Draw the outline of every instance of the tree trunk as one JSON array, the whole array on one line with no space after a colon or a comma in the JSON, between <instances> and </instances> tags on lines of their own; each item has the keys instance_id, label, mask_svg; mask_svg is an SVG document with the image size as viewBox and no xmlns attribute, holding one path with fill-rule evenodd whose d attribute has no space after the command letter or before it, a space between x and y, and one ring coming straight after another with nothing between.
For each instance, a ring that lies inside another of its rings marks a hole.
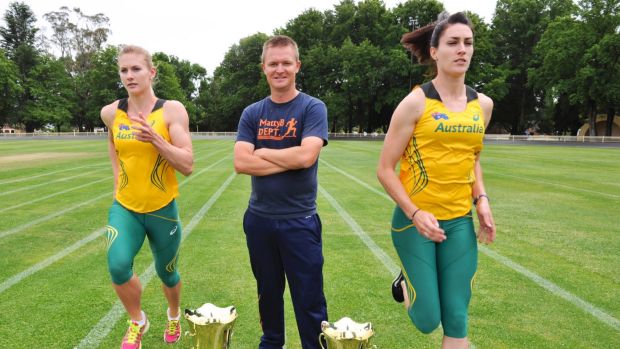
<instances>
[{"instance_id":1,"label":"tree trunk","mask_svg":"<svg viewBox=\"0 0 620 349\"><path fill-rule=\"evenodd\" d=\"M589 126L589 136L596 136L596 106L594 101L590 100L588 103L588 108Z\"/></svg>"},{"instance_id":2,"label":"tree trunk","mask_svg":"<svg viewBox=\"0 0 620 349\"><path fill-rule=\"evenodd\" d=\"M520 109L515 111L515 115L512 120L511 131L510 131L512 135L521 135L525 132L524 131L522 127L522 120L524 120L524 101L525 97L523 92L522 92L519 97L520 99L518 107Z\"/></svg>"},{"instance_id":3,"label":"tree trunk","mask_svg":"<svg viewBox=\"0 0 620 349\"><path fill-rule=\"evenodd\" d=\"M526 125L524 124L525 116L525 101L526 97L525 94L525 90L523 90L521 94L519 117L517 121L517 125L518 129L517 130L518 134L523 134L526 128Z\"/></svg>"},{"instance_id":4,"label":"tree trunk","mask_svg":"<svg viewBox=\"0 0 620 349\"><path fill-rule=\"evenodd\" d=\"M352 102L349 97L348 102L348 112L347 129L347 133L352 133L353 115L354 111L352 106Z\"/></svg>"},{"instance_id":5,"label":"tree trunk","mask_svg":"<svg viewBox=\"0 0 620 349\"><path fill-rule=\"evenodd\" d=\"M615 113L615 108L611 107L608 108L606 127L605 136L612 136L613 124Z\"/></svg>"},{"instance_id":6,"label":"tree trunk","mask_svg":"<svg viewBox=\"0 0 620 349\"><path fill-rule=\"evenodd\" d=\"M377 98L374 94L368 104L367 102L367 114L368 114L366 130L367 133L370 134L374 131L375 120L377 117L377 113L374 109L374 106L377 102Z\"/></svg>"},{"instance_id":7,"label":"tree trunk","mask_svg":"<svg viewBox=\"0 0 620 349\"><path fill-rule=\"evenodd\" d=\"M333 116L332 118L332 122L331 133L336 133L337 131L336 132L337 120L337 116Z\"/></svg>"},{"instance_id":8,"label":"tree trunk","mask_svg":"<svg viewBox=\"0 0 620 349\"><path fill-rule=\"evenodd\" d=\"M363 103L361 99L360 100L359 98L357 103L356 108L358 115L356 122L357 122L357 132L360 133L364 132L364 127L363 123L365 118L364 119L365 109Z\"/></svg>"},{"instance_id":9,"label":"tree trunk","mask_svg":"<svg viewBox=\"0 0 620 349\"><path fill-rule=\"evenodd\" d=\"M24 124L26 132L29 133L33 133L35 129L35 124L32 122L26 121Z\"/></svg>"}]
</instances>

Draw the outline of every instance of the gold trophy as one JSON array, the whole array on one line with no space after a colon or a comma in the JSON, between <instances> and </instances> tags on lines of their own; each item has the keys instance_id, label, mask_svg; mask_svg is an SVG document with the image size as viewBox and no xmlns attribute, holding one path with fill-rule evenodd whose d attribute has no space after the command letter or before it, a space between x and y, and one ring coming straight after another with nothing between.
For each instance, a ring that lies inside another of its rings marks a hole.
<instances>
[{"instance_id":1,"label":"gold trophy","mask_svg":"<svg viewBox=\"0 0 620 349\"><path fill-rule=\"evenodd\" d=\"M321 322L322 333L319 336L319 341L322 348L325 349L320 338L324 338L327 345L327 349L371 349L369 342L374 333L371 323L358 323L347 317L345 317L332 324L326 321Z\"/></svg>"},{"instance_id":2,"label":"gold trophy","mask_svg":"<svg viewBox=\"0 0 620 349\"><path fill-rule=\"evenodd\" d=\"M185 309L184 316L189 325L189 331L185 333L192 338L193 345L191 349L229 349L233 326L237 317L237 313L235 307L231 306L224 308L220 308L210 303L206 303L196 310Z\"/></svg>"}]
</instances>

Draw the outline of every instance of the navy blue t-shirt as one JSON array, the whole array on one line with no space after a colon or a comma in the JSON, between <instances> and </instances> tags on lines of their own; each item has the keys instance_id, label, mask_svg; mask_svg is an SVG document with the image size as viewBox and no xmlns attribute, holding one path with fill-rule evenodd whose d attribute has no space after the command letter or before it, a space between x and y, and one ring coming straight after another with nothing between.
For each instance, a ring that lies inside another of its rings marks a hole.
<instances>
[{"instance_id":1,"label":"navy blue t-shirt","mask_svg":"<svg viewBox=\"0 0 620 349\"><path fill-rule=\"evenodd\" d=\"M327 143L328 131L326 105L320 100L301 92L293 99L285 103L274 103L269 96L245 108L239 122L236 141L243 141L254 144L255 149L265 148L280 149L296 146L300 146L303 138L313 136L323 139L324 147ZM265 176L252 176L252 190L249 202L249 210L256 215L271 218L294 218L308 216L316 213L317 180L318 160L310 167L305 169L291 170L276 174Z\"/></svg>"}]
</instances>

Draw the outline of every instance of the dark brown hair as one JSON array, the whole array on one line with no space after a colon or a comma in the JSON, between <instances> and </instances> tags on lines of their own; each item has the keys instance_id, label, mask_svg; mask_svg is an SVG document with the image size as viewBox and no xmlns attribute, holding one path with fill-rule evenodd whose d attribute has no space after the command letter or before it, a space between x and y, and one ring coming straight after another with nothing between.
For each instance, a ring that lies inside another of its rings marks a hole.
<instances>
[{"instance_id":1,"label":"dark brown hair","mask_svg":"<svg viewBox=\"0 0 620 349\"><path fill-rule=\"evenodd\" d=\"M411 32L406 33L402 36L401 43L416 56L420 64L434 64L434 62L430 56L430 47L438 47L440 38L446 28L453 24L457 24L458 23L467 25L473 31L473 26L471 22L464 13L458 12L451 15L444 11L438 15L438 19L437 21L415 30Z\"/></svg>"}]
</instances>

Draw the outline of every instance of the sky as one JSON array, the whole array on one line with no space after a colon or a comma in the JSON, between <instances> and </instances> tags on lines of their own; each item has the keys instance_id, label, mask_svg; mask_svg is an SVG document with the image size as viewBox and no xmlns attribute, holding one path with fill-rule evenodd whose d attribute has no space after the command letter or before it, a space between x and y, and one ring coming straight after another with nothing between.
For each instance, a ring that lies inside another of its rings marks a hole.
<instances>
[{"instance_id":1,"label":"sky","mask_svg":"<svg viewBox=\"0 0 620 349\"><path fill-rule=\"evenodd\" d=\"M204 66L209 76L219 66L227 51L242 38L261 32L271 36L274 29L284 27L288 21L295 18L307 9L312 8L322 11L333 9L341 0L227 0L219 1L183 0L105 0L101 1L69 0L19 0L26 3L32 9L38 20L36 26L51 37L51 27L43 17L45 13L56 11L62 6L73 8L78 7L86 15L102 13L110 19L111 34L108 39L108 44L114 45L125 44L135 44L143 47L152 52L161 52ZM495 7L496 0L465 1L461 0L440 0L450 13L467 10L475 12L490 23ZM0 25L5 27L4 16L11 0L0 0ZM404 0L383 0L387 8L393 8Z\"/></svg>"}]
</instances>

